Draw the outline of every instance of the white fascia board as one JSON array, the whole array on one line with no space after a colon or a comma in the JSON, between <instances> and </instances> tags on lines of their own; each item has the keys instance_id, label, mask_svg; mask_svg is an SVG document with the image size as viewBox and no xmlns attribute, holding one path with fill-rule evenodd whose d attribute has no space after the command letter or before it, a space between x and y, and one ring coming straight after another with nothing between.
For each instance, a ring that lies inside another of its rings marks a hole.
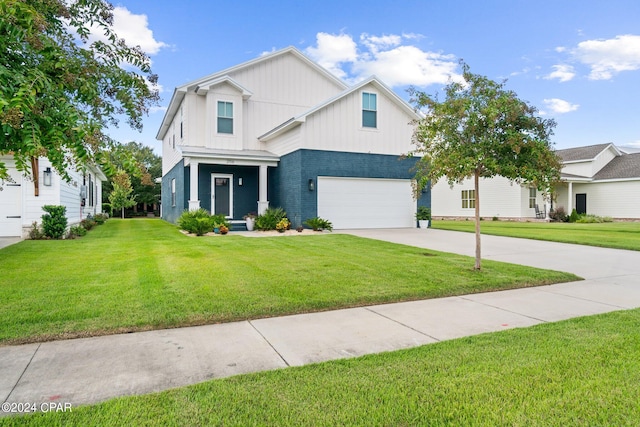
<instances>
[{"instance_id":1,"label":"white fascia board","mask_svg":"<svg viewBox=\"0 0 640 427\"><path fill-rule=\"evenodd\" d=\"M340 86L345 88L348 87L343 81L318 64L307 57L295 47L289 45L289 47L270 53L240 64L223 70L193 81L181 86L181 88L190 89L195 87L206 81L215 79L225 75L233 73L256 64L287 53L292 53L315 69L320 72Z\"/></svg>"},{"instance_id":2,"label":"white fascia board","mask_svg":"<svg viewBox=\"0 0 640 427\"><path fill-rule=\"evenodd\" d=\"M594 180L591 182L596 183L602 183L621 182L640 181L640 177L635 177L631 178L617 178L619 179L614 178L610 179Z\"/></svg>"},{"instance_id":3,"label":"white fascia board","mask_svg":"<svg viewBox=\"0 0 640 427\"><path fill-rule=\"evenodd\" d=\"M163 140L165 135L169 128L173 119L179 108L186 94L187 90L184 88L175 88L173 94L164 116L160 127L156 136L156 140Z\"/></svg>"},{"instance_id":4,"label":"white fascia board","mask_svg":"<svg viewBox=\"0 0 640 427\"><path fill-rule=\"evenodd\" d=\"M195 91L198 95L204 95L210 90L214 87L222 84L226 83L233 87L241 93L244 100L250 98L253 94L252 92L233 79L227 75L218 78L203 82L196 86Z\"/></svg>"}]
</instances>

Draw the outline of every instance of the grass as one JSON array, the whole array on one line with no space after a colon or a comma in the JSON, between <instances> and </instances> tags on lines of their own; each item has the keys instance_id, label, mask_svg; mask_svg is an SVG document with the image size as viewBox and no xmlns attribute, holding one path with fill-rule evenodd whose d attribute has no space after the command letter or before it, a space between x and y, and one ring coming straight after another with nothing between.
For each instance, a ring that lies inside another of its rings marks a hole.
<instances>
[{"instance_id":1,"label":"grass","mask_svg":"<svg viewBox=\"0 0 640 427\"><path fill-rule=\"evenodd\" d=\"M640 334L636 333L640 318L640 309L635 309L442 342L412 349L255 374L237 376L144 396L119 398L93 406L73 408L72 412L29 415L24 417L0 419L0 425L107 426L275 425L279 426L382 425L407 426L419 425L494 426L638 425L640 418Z\"/></svg>"},{"instance_id":2,"label":"grass","mask_svg":"<svg viewBox=\"0 0 640 427\"><path fill-rule=\"evenodd\" d=\"M474 272L471 258L345 235L331 235L260 238L254 239L237 236L202 237L198 238L184 236L168 223L154 219L120 220L113 219L78 240L56 241L25 241L0 250L0 344L10 344L231 321L407 300L430 298L577 280L575 275L487 261L481 273Z\"/></svg>"},{"instance_id":3,"label":"grass","mask_svg":"<svg viewBox=\"0 0 640 427\"><path fill-rule=\"evenodd\" d=\"M482 234L524 238L577 244L612 248L633 250L640 251L640 222L592 223L553 223L531 222L493 221L486 220L481 222L481 230ZM450 221L436 220L432 222L432 227L438 229L457 231L474 232L474 221Z\"/></svg>"}]
</instances>

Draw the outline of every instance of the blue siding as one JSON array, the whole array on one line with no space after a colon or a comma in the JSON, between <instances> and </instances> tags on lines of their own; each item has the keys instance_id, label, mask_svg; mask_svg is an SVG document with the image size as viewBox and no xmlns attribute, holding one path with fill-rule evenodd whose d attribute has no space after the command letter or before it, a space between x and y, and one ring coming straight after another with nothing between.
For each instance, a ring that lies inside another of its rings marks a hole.
<instances>
[{"instance_id":1,"label":"blue siding","mask_svg":"<svg viewBox=\"0 0 640 427\"><path fill-rule=\"evenodd\" d=\"M161 193L162 211L162 218L170 222L175 223L182 212L188 208L188 179L184 179L188 176L188 168L184 168L184 160L182 160L172 168L166 175L162 177ZM172 207L171 188L171 180L176 179L176 205Z\"/></svg>"},{"instance_id":2,"label":"blue siding","mask_svg":"<svg viewBox=\"0 0 640 427\"><path fill-rule=\"evenodd\" d=\"M211 173L229 174L233 174L233 209L234 219L241 219L248 213L253 212L257 212L259 168L254 166L236 166L214 165L200 164L199 169L198 193L201 207L211 211ZM243 179L243 185L239 186L239 178Z\"/></svg>"},{"instance_id":3,"label":"blue siding","mask_svg":"<svg viewBox=\"0 0 640 427\"><path fill-rule=\"evenodd\" d=\"M270 202L270 206L281 206L286 210L289 218L294 226L300 225L306 219L317 216L317 191L308 191L308 180L312 178L316 187L318 176L401 179L410 179L414 177L411 170L418 159L412 158L402 158L392 155L387 155L310 150L299 150L282 157L273 177L273 191L275 195ZM418 206L431 206L431 194L429 188L417 201Z\"/></svg>"}]
</instances>

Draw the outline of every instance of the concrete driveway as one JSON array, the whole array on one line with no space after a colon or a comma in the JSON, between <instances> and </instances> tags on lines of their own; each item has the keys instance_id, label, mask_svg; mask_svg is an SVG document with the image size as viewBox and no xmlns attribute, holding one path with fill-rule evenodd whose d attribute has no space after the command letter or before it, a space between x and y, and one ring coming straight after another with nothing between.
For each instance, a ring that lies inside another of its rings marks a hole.
<instances>
[{"instance_id":1,"label":"concrete driveway","mask_svg":"<svg viewBox=\"0 0 640 427\"><path fill-rule=\"evenodd\" d=\"M412 347L465 336L625 309L640 307L640 252L607 249L483 235L484 258L572 272L588 280L547 286L411 302L390 304L231 323L14 346L0 347L0 400L7 403L32 402L42 405L53 402L73 406L97 402L113 397L148 393L222 377ZM427 229L398 229L394 230L351 230L340 232L442 251L474 255L474 234Z\"/></svg>"}]
</instances>

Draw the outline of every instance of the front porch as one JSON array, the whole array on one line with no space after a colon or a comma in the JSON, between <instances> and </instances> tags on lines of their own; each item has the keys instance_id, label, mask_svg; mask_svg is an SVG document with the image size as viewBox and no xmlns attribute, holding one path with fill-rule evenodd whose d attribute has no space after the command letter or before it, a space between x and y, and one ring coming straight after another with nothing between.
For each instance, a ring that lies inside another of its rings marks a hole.
<instances>
[{"instance_id":1,"label":"front porch","mask_svg":"<svg viewBox=\"0 0 640 427\"><path fill-rule=\"evenodd\" d=\"M200 208L208 210L213 214L222 214L229 219L236 221L242 220L245 215L251 212L261 214L269 207L268 192L268 167L277 167L279 158L271 153L264 151L246 151L218 150L214 152L200 147L184 148L183 153L185 172L185 185L188 196L188 210L194 210Z\"/></svg>"}]
</instances>

